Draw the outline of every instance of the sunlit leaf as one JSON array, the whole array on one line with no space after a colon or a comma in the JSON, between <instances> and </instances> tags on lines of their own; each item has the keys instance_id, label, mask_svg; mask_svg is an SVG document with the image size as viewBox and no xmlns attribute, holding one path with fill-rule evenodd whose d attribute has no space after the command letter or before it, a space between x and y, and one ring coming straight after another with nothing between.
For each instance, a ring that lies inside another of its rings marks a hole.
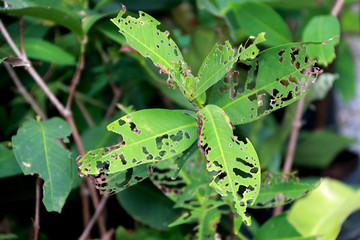
<instances>
[{"instance_id":1,"label":"sunlit leaf","mask_svg":"<svg viewBox=\"0 0 360 240\"><path fill-rule=\"evenodd\" d=\"M295 200L304 196L316 188L321 183L319 181L312 183L303 182L298 179L290 174L279 174L275 176L272 176L268 174L264 176L263 174L261 187L260 192L256 200L250 208L268 208L287 204L292 202Z\"/></svg>"},{"instance_id":2,"label":"sunlit leaf","mask_svg":"<svg viewBox=\"0 0 360 240\"><path fill-rule=\"evenodd\" d=\"M266 41L265 36L265 32L262 32L258 34L258 35L250 46L246 47L241 45L240 48L240 61L244 62L244 61L249 59L253 59L259 54L259 50L257 46L256 45Z\"/></svg>"},{"instance_id":3,"label":"sunlit leaf","mask_svg":"<svg viewBox=\"0 0 360 240\"><path fill-rule=\"evenodd\" d=\"M70 191L72 182L72 168L69 150L64 149L56 139L56 138L65 139L70 134L71 130L67 122L60 118L53 118L46 121L35 121L33 120L25 122L23 126L18 130L17 135L12 138L15 157L22 170L25 175L34 174L38 174L44 181L43 189L44 193L43 203L48 211L55 211L60 212Z\"/></svg>"},{"instance_id":4,"label":"sunlit leaf","mask_svg":"<svg viewBox=\"0 0 360 240\"><path fill-rule=\"evenodd\" d=\"M113 173L125 170L143 164L155 162L173 157L179 154L192 145L196 138L196 123L195 119L180 112L162 109L150 109L132 113L121 118L108 125L108 130L120 134L121 140L119 144L105 148L90 151L78 161L80 170L86 174Z\"/></svg>"},{"instance_id":5,"label":"sunlit leaf","mask_svg":"<svg viewBox=\"0 0 360 240\"><path fill-rule=\"evenodd\" d=\"M215 172L216 174L210 184L220 195L231 198L235 205L236 210L246 224L250 225L251 222L250 217L245 215L247 206L252 204L256 199L260 189L260 183L261 179L259 161L255 150L250 142L245 143L240 141L233 134L233 130L229 118L222 109L214 105L208 105L199 112L201 130L199 139L199 143L204 149L208 163L207 168L209 172Z\"/></svg>"},{"instance_id":6,"label":"sunlit leaf","mask_svg":"<svg viewBox=\"0 0 360 240\"><path fill-rule=\"evenodd\" d=\"M304 30L303 35L303 41L319 41L325 43L321 45L313 45L308 47L308 57L311 59L317 59L319 64L326 66L334 60L336 56L335 51L335 47L339 42L339 38L331 39L340 36L340 26L339 22L337 18L331 15L326 15L322 16L317 16L311 19L307 24Z\"/></svg>"},{"instance_id":7,"label":"sunlit leaf","mask_svg":"<svg viewBox=\"0 0 360 240\"><path fill-rule=\"evenodd\" d=\"M306 58L306 44L294 43L268 49L259 53L259 56L249 62L251 68L245 81L239 78L239 74L235 72L216 84L210 97L210 102L219 106L228 114L233 124L238 124L253 121L278 109L286 106L292 103L308 93L313 83L310 79L311 73L317 73L317 69L311 70L314 62L308 62Z\"/></svg>"},{"instance_id":8,"label":"sunlit leaf","mask_svg":"<svg viewBox=\"0 0 360 240\"><path fill-rule=\"evenodd\" d=\"M360 208L360 190L355 190L348 186L336 180L328 179L329 178L323 180L320 186L306 197L295 202L295 203L290 210L287 217L289 221L301 235L305 237L312 236L321 236L321 239L326 240L331 240L336 239L342 224L349 215Z\"/></svg>"}]
</instances>

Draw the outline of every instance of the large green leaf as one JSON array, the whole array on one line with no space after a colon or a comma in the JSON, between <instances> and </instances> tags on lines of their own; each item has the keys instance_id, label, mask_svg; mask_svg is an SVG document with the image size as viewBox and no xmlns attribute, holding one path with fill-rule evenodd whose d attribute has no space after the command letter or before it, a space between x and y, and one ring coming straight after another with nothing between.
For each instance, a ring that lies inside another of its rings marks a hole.
<instances>
[{"instance_id":1,"label":"large green leaf","mask_svg":"<svg viewBox=\"0 0 360 240\"><path fill-rule=\"evenodd\" d=\"M339 75L339 79L335 82L334 86L341 94L343 101L349 101L354 97L356 93L356 69L354 56L350 46L346 41L341 41L338 48L337 55L337 60L335 63L336 71Z\"/></svg>"},{"instance_id":2,"label":"large green leaf","mask_svg":"<svg viewBox=\"0 0 360 240\"><path fill-rule=\"evenodd\" d=\"M22 170L25 175L34 174L38 174L44 181L43 190L44 188L43 196L44 194L43 202L47 210L60 212L70 191L72 182L72 168L70 154L68 150L64 149L56 139L57 138L67 140L66 138L71 132L69 125L63 119L55 117L46 121L35 121L33 120L25 122L23 126L18 130L17 135L12 138L15 157Z\"/></svg>"},{"instance_id":3,"label":"large green leaf","mask_svg":"<svg viewBox=\"0 0 360 240\"><path fill-rule=\"evenodd\" d=\"M210 185L222 196L229 196L232 200L238 213L246 224L251 225L250 217L245 215L247 206L252 204L256 199L260 189L260 183L261 179L259 161L255 150L250 142L245 143L240 141L233 134L233 129L229 118L223 110L217 106L213 105L208 105L199 112L200 124L200 132L199 143L204 149L206 157L208 162L207 167L208 171L216 173Z\"/></svg>"},{"instance_id":4,"label":"large green leaf","mask_svg":"<svg viewBox=\"0 0 360 240\"><path fill-rule=\"evenodd\" d=\"M216 84L210 97L210 102L219 106L228 114L233 124L239 124L252 121L290 104L307 94L313 82L309 80L311 71L307 71L315 62L308 62L306 56L306 43L294 43L285 45L274 47L261 52L258 57L250 61L251 68L245 82L236 74L231 75Z\"/></svg>"},{"instance_id":5,"label":"large green leaf","mask_svg":"<svg viewBox=\"0 0 360 240\"><path fill-rule=\"evenodd\" d=\"M348 186L336 180L328 179L329 178L323 180L319 187L304 198L297 201L291 208L288 215L288 220L303 237L318 235L316 236L321 236L321 240L331 240L336 239L342 224L351 213L359 209L360 209L360 190L355 190Z\"/></svg>"},{"instance_id":6,"label":"large green leaf","mask_svg":"<svg viewBox=\"0 0 360 240\"><path fill-rule=\"evenodd\" d=\"M227 41L224 46L220 46L216 43L215 45L210 53L206 58L201 66L197 77L198 79L196 85L196 89L194 94L193 99L197 97L218 81L232 68L233 64L237 61L239 54L234 52L230 43Z\"/></svg>"},{"instance_id":7,"label":"large green leaf","mask_svg":"<svg viewBox=\"0 0 360 240\"><path fill-rule=\"evenodd\" d=\"M12 149L9 147L9 143L5 142L1 142L3 143L0 143L0 178L4 178L20 174L22 173L21 169L16 159Z\"/></svg>"},{"instance_id":8,"label":"large green leaf","mask_svg":"<svg viewBox=\"0 0 360 240\"><path fill-rule=\"evenodd\" d=\"M311 59L317 59L319 64L326 66L334 60L336 56L335 51L335 47L339 42L339 38L334 39L330 41L329 40L337 36L340 36L340 26L339 22L337 18L331 15L326 15L322 16L317 16L311 19L309 23L306 26L303 33L303 41L323 41L321 42L329 41L326 44L310 46L308 48L308 57Z\"/></svg>"},{"instance_id":9,"label":"large green leaf","mask_svg":"<svg viewBox=\"0 0 360 240\"><path fill-rule=\"evenodd\" d=\"M290 224L287 218L288 211L270 219L262 225L256 233L254 237L254 240L314 240L319 239L315 236L305 237L302 237L300 233Z\"/></svg>"},{"instance_id":10,"label":"large green leaf","mask_svg":"<svg viewBox=\"0 0 360 240\"><path fill-rule=\"evenodd\" d=\"M235 14L238 25L250 36L256 36L262 32L266 32L267 41L263 43L264 45L273 46L289 43L293 40L289 29L284 21L278 13L270 7L266 5L261 3L249 2L240 3L236 2L229 3L230 9Z\"/></svg>"},{"instance_id":11,"label":"large green leaf","mask_svg":"<svg viewBox=\"0 0 360 240\"><path fill-rule=\"evenodd\" d=\"M90 151L78 161L80 170L86 174L113 173L125 170L143 164L155 162L173 157L179 154L188 148L196 140L196 121L192 117L176 111L161 109L149 109L132 113L121 118L108 125L108 130L120 134L121 140L119 144L113 146Z\"/></svg>"},{"instance_id":12,"label":"large green leaf","mask_svg":"<svg viewBox=\"0 0 360 240\"><path fill-rule=\"evenodd\" d=\"M0 8L0 12L5 13L9 13L14 14L31 16L48 20L52 21L58 24L67 28L79 36L83 35L81 24L81 19L80 15L77 15L76 12L62 6L60 1L56 1L38 0L37 1L31 0L15 0L11 1L8 1L8 8Z\"/></svg>"},{"instance_id":13,"label":"large green leaf","mask_svg":"<svg viewBox=\"0 0 360 240\"><path fill-rule=\"evenodd\" d=\"M164 230L168 229L168 224L174 219L181 213L181 209L173 209L173 202L169 199L159 190L150 183L146 181L143 182L132 187L120 192L116 195L118 200L120 204L125 210L129 214L136 220L146 224L156 229L160 230Z\"/></svg>"},{"instance_id":14,"label":"large green leaf","mask_svg":"<svg viewBox=\"0 0 360 240\"><path fill-rule=\"evenodd\" d=\"M319 181L312 183L302 182L293 176L289 174L285 175L281 174L274 176L268 174L262 177L261 190L256 200L250 208L268 208L287 204L292 202L299 198L304 196L316 188L320 183Z\"/></svg>"},{"instance_id":15,"label":"large green leaf","mask_svg":"<svg viewBox=\"0 0 360 240\"><path fill-rule=\"evenodd\" d=\"M355 142L355 140L340 135L328 130L319 130L312 132L305 132L300 135L297 146L294 159L294 163L299 166L323 168L329 165L336 157L340 152Z\"/></svg>"},{"instance_id":16,"label":"large green leaf","mask_svg":"<svg viewBox=\"0 0 360 240\"><path fill-rule=\"evenodd\" d=\"M123 18L124 11L120 11L117 17L111 20L120 30L119 32L124 35L128 44L139 52L142 56L150 58L153 62L155 66L159 68L160 72L169 74L173 80L177 83L183 93L189 98L193 95L192 91L195 84L195 77L191 74L191 70L184 61L181 53L175 42L170 38L168 32L161 32L156 26L160 24L157 20L145 13L140 11L140 17L136 19L136 18L129 16L127 18Z\"/></svg>"}]
</instances>

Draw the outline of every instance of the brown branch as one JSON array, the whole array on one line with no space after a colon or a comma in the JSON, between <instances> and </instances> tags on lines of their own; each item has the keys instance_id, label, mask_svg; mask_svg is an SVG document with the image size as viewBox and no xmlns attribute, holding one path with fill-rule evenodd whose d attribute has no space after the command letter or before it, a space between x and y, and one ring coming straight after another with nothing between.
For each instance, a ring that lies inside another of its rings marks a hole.
<instances>
[{"instance_id":1,"label":"brown branch","mask_svg":"<svg viewBox=\"0 0 360 240\"><path fill-rule=\"evenodd\" d=\"M113 91L114 95L111 103L108 108L103 120L105 121L109 119L112 115L116 108L118 102L122 94L123 90L123 88L121 87L119 88L115 87L117 88L113 88Z\"/></svg>"},{"instance_id":2,"label":"brown branch","mask_svg":"<svg viewBox=\"0 0 360 240\"><path fill-rule=\"evenodd\" d=\"M21 16L19 22L19 34L20 50L22 55L24 56L26 55L24 46L23 37L23 33L24 23L23 16Z\"/></svg>"},{"instance_id":3,"label":"brown branch","mask_svg":"<svg viewBox=\"0 0 360 240\"><path fill-rule=\"evenodd\" d=\"M8 63L4 62L3 63L3 64L5 68L8 72L11 78L15 84L19 93L23 96L25 100L32 108L36 113L38 115L42 118L41 119L45 120L48 118L47 117L40 107L36 102L31 95L26 89L21 82L13 69Z\"/></svg>"},{"instance_id":4,"label":"brown branch","mask_svg":"<svg viewBox=\"0 0 360 240\"><path fill-rule=\"evenodd\" d=\"M95 213L94 214L89 223L81 235L78 240L85 240L89 234L93 226L102 212L109 197L109 194L107 193L102 197L101 201L96 209Z\"/></svg>"},{"instance_id":5,"label":"brown branch","mask_svg":"<svg viewBox=\"0 0 360 240\"><path fill-rule=\"evenodd\" d=\"M40 210L41 192L41 180L39 176L37 174L36 181L36 195L35 212L35 218L33 223L34 231L34 238L32 239L37 240L38 238L38 236L40 227L40 223L39 219L40 215Z\"/></svg>"},{"instance_id":6,"label":"brown branch","mask_svg":"<svg viewBox=\"0 0 360 240\"><path fill-rule=\"evenodd\" d=\"M336 1L331 11L331 14L336 17L338 17L338 16L340 13L342 9L343 5L345 1L346 0L336 0Z\"/></svg>"},{"instance_id":7,"label":"brown branch","mask_svg":"<svg viewBox=\"0 0 360 240\"><path fill-rule=\"evenodd\" d=\"M89 196L87 195L89 195L87 190L87 186L85 182L81 182L80 185L80 193L82 205L83 226L85 229L88 224L89 224L91 217L89 209L90 209Z\"/></svg>"}]
</instances>

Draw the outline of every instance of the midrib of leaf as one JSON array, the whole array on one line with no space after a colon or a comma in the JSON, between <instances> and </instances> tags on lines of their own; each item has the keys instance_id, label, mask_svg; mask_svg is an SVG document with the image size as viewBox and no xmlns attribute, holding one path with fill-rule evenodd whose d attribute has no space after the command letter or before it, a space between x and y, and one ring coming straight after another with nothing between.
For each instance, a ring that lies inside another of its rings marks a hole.
<instances>
[{"instance_id":1,"label":"midrib of leaf","mask_svg":"<svg viewBox=\"0 0 360 240\"><path fill-rule=\"evenodd\" d=\"M176 128L171 129L168 131L165 131L149 137L147 138L141 139L143 140L136 141L136 142L125 145L124 148L135 145L137 145L149 140L154 139L154 137L162 136L163 135L169 133L169 131L175 131L183 128L194 126L196 126L197 122L185 125L180 126ZM104 156L106 156L110 154L112 153L110 153L106 155ZM116 131L115 133L117 133ZM121 150L120 148L119 150Z\"/></svg>"},{"instance_id":2,"label":"midrib of leaf","mask_svg":"<svg viewBox=\"0 0 360 240\"><path fill-rule=\"evenodd\" d=\"M221 107L223 110L227 108L233 104L234 104L239 101L242 100L247 97L255 93L273 85L277 83L278 81L275 81L271 83L262 87L263 88L258 88L255 90L243 95L227 104L225 106ZM298 69L298 70L291 73L281 78L279 81L285 78L300 71L304 69L308 66L310 65L310 64L303 67Z\"/></svg>"},{"instance_id":3,"label":"midrib of leaf","mask_svg":"<svg viewBox=\"0 0 360 240\"><path fill-rule=\"evenodd\" d=\"M203 211L199 220L199 239L203 239L203 234L205 226L204 225L204 219L206 218L206 214L208 213L207 211Z\"/></svg>"},{"instance_id":4,"label":"midrib of leaf","mask_svg":"<svg viewBox=\"0 0 360 240\"><path fill-rule=\"evenodd\" d=\"M276 30L270 26L259 20L260 19L255 18L251 15L247 14L247 16L251 18L257 22L261 25L273 31L275 34L276 35L281 39L285 40L286 43L290 42L289 39L286 38L282 35Z\"/></svg>"},{"instance_id":5,"label":"midrib of leaf","mask_svg":"<svg viewBox=\"0 0 360 240\"><path fill-rule=\"evenodd\" d=\"M45 131L41 122L38 122L39 126L40 126L43 139L44 151L46 163L48 173L49 177L50 192L52 201L51 200L52 206L54 202L53 191L53 185L52 183L51 172L49 167L50 163L49 165L48 153L46 141L46 136Z\"/></svg>"},{"instance_id":6,"label":"midrib of leaf","mask_svg":"<svg viewBox=\"0 0 360 240\"><path fill-rule=\"evenodd\" d=\"M216 139L218 144L218 146L220 149L221 154L225 168L226 168L226 172L229 173L231 172L228 167L226 161L223 150L219 136L218 131L215 124L214 119L211 112L205 108L209 113L210 119L212 124L214 128L214 134L216 135ZM236 193L233 187L233 185L231 181L229 181L231 186L233 196L238 202L238 198ZM228 174L229 178L230 178L230 173L229 176ZM226 195L226 192L225 193Z\"/></svg>"},{"instance_id":7,"label":"midrib of leaf","mask_svg":"<svg viewBox=\"0 0 360 240\"><path fill-rule=\"evenodd\" d=\"M321 18L321 24L322 28L321 26L319 33L318 31L319 35L319 37L320 41L324 41L320 39L323 39L324 35L324 30L323 32L324 24L324 18ZM320 48L320 53L325 61L326 62L325 52L324 50L325 46L323 45L321 45Z\"/></svg>"},{"instance_id":8,"label":"midrib of leaf","mask_svg":"<svg viewBox=\"0 0 360 240\"><path fill-rule=\"evenodd\" d=\"M215 76L218 72L226 67L232 63L232 61L229 62L229 63L220 68L205 81L196 89L198 89L195 94L195 96L196 96L201 93L204 91L200 92L199 88L200 89ZM240 55L238 54L237 54L236 58ZM233 58L234 60L234 57Z\"/></svg>"},{"instance_id":9,"label":"midrib of leaf","mask_svg":"<svg viewBox=\"0 0 360 240\"><path fill-rule=\"evenodd\" d=\"M129 33L129 32L125 30L127 29L122 29L130 36L145 48L152 52L155 55L159 58L160 58L163 63L165 63L166 67L174 70L176 69L170 64L169 64L167 60L162 57L162 56L158 54L146 45L144 44L133 35ZM182 85L180 86L184 89L186 89L184 85L183 85L181 81L177 81L176 80L177 84ZM142 30L143 32L143 27ZM144 31L143 34L144 36Z\"/></svg>"}]
</instances>

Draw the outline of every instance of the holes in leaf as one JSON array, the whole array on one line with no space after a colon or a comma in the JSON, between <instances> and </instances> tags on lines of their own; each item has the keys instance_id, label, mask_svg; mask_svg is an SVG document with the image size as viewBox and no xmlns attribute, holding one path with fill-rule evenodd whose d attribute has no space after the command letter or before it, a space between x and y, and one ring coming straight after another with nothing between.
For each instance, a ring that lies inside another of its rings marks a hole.
<instances>
[{"instance_id":1,"label":"holes in leaf","mask_svg":"<svg viewBox=\"0 0 360 240\"><path fill-rule=\"evenodd\" d=\"M119 119L118 122L119 126L124 126L122 125L126 124L126 121L125 121L121 119Z\"/></svg>"},{"instance_id":2,"label":"holes in leaf","mask_svg":"<svg viewBox=\"0 0 360 240\"><path fill-rule=\"evenodd\" d=\"M147 15L145 13L141 13L141 16L144 17Z\"/></svg>"},{"instance_id":3,"label":"holes in leaf","mask_svg":"<svg viewBox=\"0 0 360 240\"><path fill-rule=\"evenodd\" d=\"M217 167L223 168L221 167L223 167L222 164L221 165L218 161L214 161L213 164Z\"/></svg>"},{"instance_id":4,"label":"holes in leaf","mask_svg":"<svg viewBox=\"0 0 360 240\"><path fill-rule=\"evenodd\" d=\"M159 152L160 157L162 157L166 156L167 153L168 152L164 150Z\"/></svg>"},{"instance_id":5,"label":"holes in leaf","mask_svg":"<svg viewBox=\"0 0 360 240\"><path fill-rule=\"evenodd\" d=\"M120 159L122 164L125 165L127 164L127 161L125 159L123 154L120 154L119 157Z\"/></svg>"},{"instance_id":6,"label":"holes in leaf","mask_svg":"<svg viewBox=\"0 0 360 240\"><path fill-rule=\"evenodd\" d=\"M246 190L246 186L242 185L240 185L238 190L238 194L242 196L243 199L243 195ZM242 200L241 202L243 202Z\"/></svg>"},{"instance_id":7,"label":"holes in leaf","mask_svg":"<svg viewBox=\"0 0 360 240\"><path fill-rule=\"evenodd\" d=\"M282 103L283 102L288 101L292 99L293 97L293 95L291 91L287 93L289 94L286 96L287 97L281 98Z\"/></svg>"},{"instance_id":8,"label":"holes in leaf","mask_svg":"<svg viewBox=\"0 0 360 240\"><path fill-rule=\"evenodd\" d=\"M240 162L246 166L253 168L254 166L254 165L240 158L236 158L236 161Z\"/></svg>"},{"instance_id":9,"label":"holes in leaf","mask_svg":"<svg viewBox=\"0 0 360 240\"><path fill-rule=\"evenodd\" d=\"M299 53L299 49L297 48L291 48L290 56L291 58L291 64L293 65L296 60L296 57Z\"/></svg>"},{"instance_id":10,"label":"holes in leaf","mask_svg":"<svg viewBox=\"0 0 360 240\"><path fill-rule=\"evenodd\" d=\"M160 46L158 45L155 46L158 48L160 48Z\"/></svg>"},{"instance_id":11,"label":"holes in leaf","mask_svg":"<svg viewBox=\"0 0 360 240\"><path fill-rule=\"evenodd\" d=\"M142 147L142 152L147 155L149 154L149 152L145 146Z\"/></svg>"},{"instance_id":12,"label":"holes in leaf","mask_svg":"<svg viewBox=\"0 0 360 240\"><path fill-rule=\"evenodd\" d=\"M243 178L252 178L252 175L249 173L245 172L238 168L233 168L233 172L234 172L236 176L241 176Z\"/></svg>"},{"instance_id":13,"label":"holes in leaf","mask_svg":"<svg viewBox=\"0 0 360 240\"><path fill-rule=\"evenodd\" d=\"M178 56L179 55L177 50L175 48L174 51L175 56Z\"/></svg>"},{"instance_id":14,"label":"holes in leaf","mask_svg":"<svg viewBox=\"0 0 360 240\"><path fill-rule=\"evenodd\" d=\"M184 134L186 139L190 139L190 136L188 132L185 132Z\"/></svg>"},{"instance_id":15,"label":"holes in leaf","mask_svg":"<svg viewBox=\"0 0 360 240\"><path fill-rule=\"evenodd\" d=\"M219 175L218 176L219 181L220 180L224 179L227 175L227 172L223 172Z\"/></svg>"},{"instance_id":16,"label":"holes in leaf","mask_svg":"<svg viewBox=\"0 0 360 240\"><path fill-rule=\"evenodd\" d=\"M181 142L179 141L183 140L184 134L182 130L180 130L175 134L170 135L170 139L175 142Z\"/></svg>"},{"instance_id":17,"label":"holes in leaf","mask_svg":"<svg viewBox=\"0 0 360 240\"><path fill-rule=\"evenodd\" d=\"M154 159L153 155L149 154L146 159L149 160L153 160Z\"/></svg>"},{"instance_id":18,"label":"holes in leaf","mask_svg":"<svg viewBox=\"0 0 360 240\"><path fill-rule=\"evenodd\" d=\"M259 169L256 167L253 168L249 171L254 174L256 174L257 173Z\"/></svg>"}]
</instances>

